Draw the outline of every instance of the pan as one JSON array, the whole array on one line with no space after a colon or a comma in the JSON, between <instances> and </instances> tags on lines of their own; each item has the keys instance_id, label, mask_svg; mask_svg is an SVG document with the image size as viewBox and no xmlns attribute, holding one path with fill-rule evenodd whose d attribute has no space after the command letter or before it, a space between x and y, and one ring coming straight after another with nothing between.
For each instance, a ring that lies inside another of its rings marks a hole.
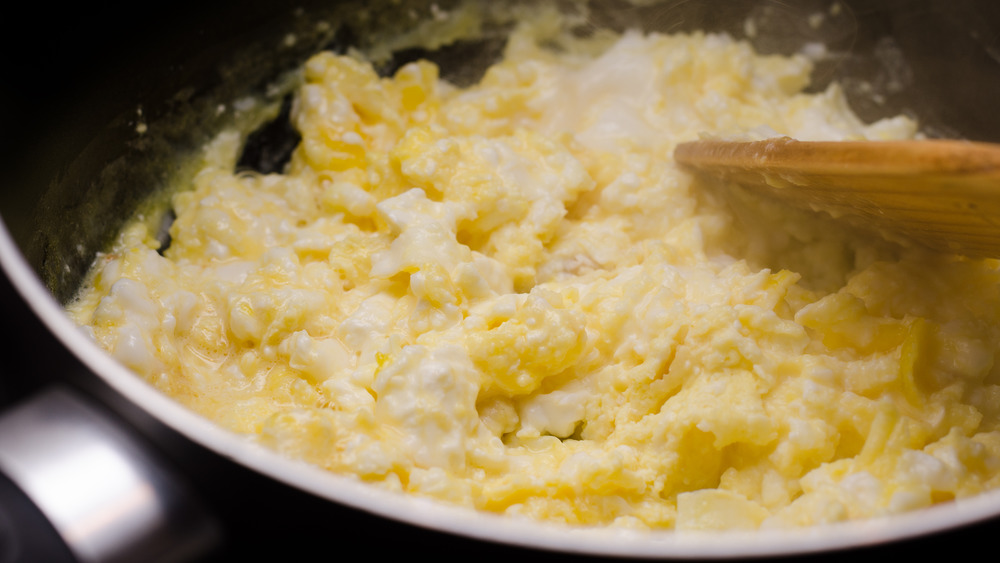
<instances>
[{"instance_id":1,"label":"pan","mask_svg":"<svg viewBox=\"0 0 1000 563\"><path fill-rule=\"evenodd\" d=\"M96 348L62 312L92 262L134 210L186 172L179 163L234 118L234 102L248 96L269 97L279 108L285 93L274 85L316 50L368 49L391 44L383 72L422 56L440 63L445 79L467 84L500 55L509 26L498 21L473 36L429 46L399 41L410 29L455 8L449 2L302 2L282 6L259 2L135 6L72 7L52 15L39 6L29 11L33 41L5 46L13 59L4 88L4 169L8 174L0 205L0 259L7 277L5 311L11 319L1 388L9 408L0 422L0 462L4 514L0 516L0 556L13 560L152 561L218 559L248 553L305 554L318 547L363 541L383 553L440 550L528 557L555 553L647 558L714 558L771 555L818 555L864 547L896 554L925 550L929 542L986 542L1000 511L1000 497L993 494L893 518L797 532L708 535L555 528L496 517L377 490L281 456L221 429L158 393ZM845 86L854 110L867 121L902 112L919 117L927 135L996 141L1000 118L993 102L1000 91L1000 9L992 2L841 2L844 22L818 30L807 16L831 9L832 2L726 2L671 1L556 3L561 9L586 9L592 27L671 32L704 29L750 38L762 52L792 53L818 41L837 54L816 68L815 89L837 79ZM255 167L271 166L294 140L278 126L262 125L245 161ZM748 18L764 26L748 34Z\"/></svg>"}]
</instances>

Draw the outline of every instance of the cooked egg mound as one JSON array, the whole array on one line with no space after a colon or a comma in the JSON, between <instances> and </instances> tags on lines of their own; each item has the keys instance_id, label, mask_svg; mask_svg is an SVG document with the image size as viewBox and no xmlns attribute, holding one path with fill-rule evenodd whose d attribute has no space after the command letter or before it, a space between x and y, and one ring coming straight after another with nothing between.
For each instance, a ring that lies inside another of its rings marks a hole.
<instances>
[{"instance_id":1,"label":"cooked egg mound","mask_svg":"<svg viewBox=\"0 0 1000 563\"><path fill-rule=\"evenodd\" d=\"M623 34L613 40L566 38L557 50L523 30L512 35L504 57L475 85L462 90L439 79L435 65L416 61L383 78L359 57L320 53L307 62L292 114L302 139L283 174L234 172L240 138L224 134L208 148L208 163L190 186L173 196L172 244L163 252L140 220L96 263L90 282L69 311L116 359L177 400L218 423L296 458L394 490L502 514L574 524L640 528L719 529L806 526L900 512L973 495L1000 483L1000 273L997 262L939 255L843 228L837 223L709 185L673 163L674 145L706 135L745 135L765 131L805 139L880 139L914 137L917 126L905 117L864 124L851 113L838 87L807 95L811 63L804 57L759 56L749 45L722 35Z\"/></svg>"}]
</instances>

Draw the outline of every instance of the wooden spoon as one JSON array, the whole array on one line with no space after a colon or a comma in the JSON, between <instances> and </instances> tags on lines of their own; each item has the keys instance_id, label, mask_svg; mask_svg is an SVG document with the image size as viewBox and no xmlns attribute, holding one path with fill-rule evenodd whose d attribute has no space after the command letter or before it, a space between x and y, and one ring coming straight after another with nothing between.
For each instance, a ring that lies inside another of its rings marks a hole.
<instances>
[{"instance_id":1,"label":"wooden spoon","mask_svg":"<svg viewBox=\"0 0 1000 563\"><path fill-rule=\"evenodd\" d=\"M814 210L825 211L835 217L852 218L854 222L899 233L933 249L976 257L1000 257L1000 145L960 141L930 140L910 141L806 142L783 137L760 141L746 142L703 140L678 145L674 153L677 162L709 174Z\"/></svg>"}]
</instances>

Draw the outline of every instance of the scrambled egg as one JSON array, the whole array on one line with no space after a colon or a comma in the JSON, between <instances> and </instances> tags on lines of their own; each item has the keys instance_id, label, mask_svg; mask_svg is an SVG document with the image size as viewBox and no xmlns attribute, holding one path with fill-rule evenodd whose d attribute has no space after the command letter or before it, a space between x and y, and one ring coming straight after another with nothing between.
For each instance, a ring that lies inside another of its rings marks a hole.
<instances>
[{"instance_id":1,"label":"scrambled egg","mask_svg":"<svg viewBox=\"0 0 1000 563\"><path fill-rule=\"evenodd\" d=\"M916 123L902 117L865 125L851 113L838 87L805 95L811 64L805 57L759 56L748 45L722 35L622 35L613 41L563 38L562 50L544 49L527 30L512 35L504 58L476 85L462 90L441 81L429 62L411 63L385 79L359 58L320 52L307 63L292 117L303 138L284 174L234 173L240 139L224 134L209 149L209 165L172 200L177 217L165 255L140 221L125 230L114 248L102 256L70 312L114 357L163 391L218 423L295 457L387 488L498 513L576 524L646 528L713 529L803 526L895 513L963 497L997 486L1000 473L999 264L934 254L840 229L818 218L735 192L728 198L672 163L673 146L703 134L734 135L765 131L806 139L884 139L916 136Z\"/></svg>"}]
</instances>

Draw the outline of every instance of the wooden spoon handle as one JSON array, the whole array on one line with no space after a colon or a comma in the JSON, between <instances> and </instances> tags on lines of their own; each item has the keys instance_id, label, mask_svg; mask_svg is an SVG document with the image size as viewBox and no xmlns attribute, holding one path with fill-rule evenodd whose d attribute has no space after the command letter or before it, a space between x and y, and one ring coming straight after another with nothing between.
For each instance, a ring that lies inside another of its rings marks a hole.
<instances>
[{"instance_id":1,"label":"wooden spoon handle","mask_svg":"<svg viewBox=\"0 0 1000 563\"><path fill-rule=\"evenodd\" d=\"M677 162L731 182L737 183L806 208L825 211L836 217L852 218L853 223L899 233L933 249L979 257L1000 257L1000 145L959 141L911 141L801 142L786 137L752 142L705 140L679 144L674 153Z\"/></svg>"}]
</instances>

